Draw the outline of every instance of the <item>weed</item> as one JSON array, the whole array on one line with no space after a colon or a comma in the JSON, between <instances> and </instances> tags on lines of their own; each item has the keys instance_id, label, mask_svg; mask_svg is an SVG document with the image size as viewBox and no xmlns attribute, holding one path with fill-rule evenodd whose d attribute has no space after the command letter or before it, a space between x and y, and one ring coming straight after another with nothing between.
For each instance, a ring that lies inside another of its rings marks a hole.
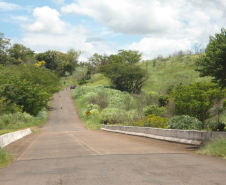
<instances>
[{"instance_id":1,"label":"weed","mask_svg":"<svg viewBox=\"0 0 226 185\"><path fill-rule=\"evenodd\" d=\"M220 157L222 157L226 158L226 138L221 137L217 137L219 138L216 138L207 143L207 144L199 149L197 153L199 154L206 155L212 155Z\"/></svg>"},{"instance_id":2,"label":"weed","mask_svg":"<svg viewBox=\"0 0 226 185\"><path fill-rule=\"evenodd\" d=\"M0 148L0 169L8 165L12 162L13 162L13 158L12 154L11 154L7 151L4 149Z\"/></svg>"}]
</instances>

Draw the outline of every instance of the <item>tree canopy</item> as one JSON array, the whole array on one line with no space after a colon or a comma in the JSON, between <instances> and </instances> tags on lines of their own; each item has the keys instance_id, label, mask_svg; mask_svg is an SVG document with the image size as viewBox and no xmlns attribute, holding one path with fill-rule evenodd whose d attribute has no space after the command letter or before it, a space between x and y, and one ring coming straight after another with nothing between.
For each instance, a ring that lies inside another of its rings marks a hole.
<instances>
[{"instance_id":1,"label":"tree canopy","mask_svg":"<svg viewBox=\"0 0 226 185\"><path fill-rule=\"evenodd\" d=\"M100 71L101 72L110 79L113 85L117 89L122 91L126 91L132 93L140 92L142 87L147 79L146 71L140 68L140 67L133 64L123 63L112 63L114 64L110 64L101 66Z\"/></svg>"},{"instance_id":2,"label":"tree canopy","mask_svg":"<svg viewBox=\"0 0 226 185\"><path fill-rule=\"evenodd\" d=\"M195 70L200 72L200 77L209 76L213 77L213 82L218 84L223 87L226 87L226 29L222 28L220 33L216 33L215 36L210 36L209 44L207 46L204 54L198 59L197 64L198 68Z\"/></svg>"},{"instance_id":3,"label":"tree canopy","mask_svg":"<svg viewBox=\"0 0 226 185\"><path fill-rule=\"evenodd\" d=\"M204 82L200 82L198 83L194 83L190 84L187 86L181 84L176 87L174 91L170 92L174 100L175 106L175 114L178 115L188 115L196 118L203 122L203 121L207 119L211 116L210 111L211 108L218 102L223 98L225 97L226 92L225 90L221 90L219 86L215 84L211 83ZM215 113L217 114L223 110L224 109L219 109L219 111Z\"/></svg>"},{"instance_id":4,"label":"tree canopy","mask_svg":"<svg viewBox=\"0 0 226 185\"><path fill-rule=\"evenodd\" d=\"M7 49L9 48L10 44L10 40L9 38L5 38L3 33L0 32L0 64L5 64L7 60Z\"/></svg>"}]
</instances>

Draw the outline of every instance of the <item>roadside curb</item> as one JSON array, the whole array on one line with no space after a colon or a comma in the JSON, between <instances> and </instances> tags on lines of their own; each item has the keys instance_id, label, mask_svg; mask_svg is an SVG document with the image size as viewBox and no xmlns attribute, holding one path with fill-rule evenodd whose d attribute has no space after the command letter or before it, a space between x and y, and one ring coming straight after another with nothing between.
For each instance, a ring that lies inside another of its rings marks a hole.
<instances>
[{"instance_id":1,"label":"roadside curb","mask_svg":"<svg viewBox=\"0 0 226 185\"><path fill-rule=\"evenodd\" d=\"M119 133L144 137L146 137L155 139L181 143L195 145L200 145L204 142L208 140L210 140L220 136L225 137L226 137L226 132L216 132L200 131L186 130L162 129L147 127L141 127L121 126L115 126L103 125L101 129L101 130L106 131Z\"/></svg>"},{"instance_id":2,"label":"roadside curb","mask_svg":"<svg viewBox=\"0 0 226 185\"><path fill-rule=\"evenodd\" d=\"M32 133L30 129L30 128L27 129L18 131L6 134L0 136L0 148L2 148L13 142L22 138L25 136L26 136Z\"/></svg>"}]
</instances>

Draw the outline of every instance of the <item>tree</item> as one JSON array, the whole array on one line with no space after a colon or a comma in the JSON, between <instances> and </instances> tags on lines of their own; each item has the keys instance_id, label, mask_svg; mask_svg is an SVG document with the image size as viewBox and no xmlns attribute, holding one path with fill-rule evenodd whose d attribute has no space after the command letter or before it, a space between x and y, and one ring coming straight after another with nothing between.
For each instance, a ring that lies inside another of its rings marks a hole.
<instances>
[{"instance_id":1,"label":"tree","mask_svg":"<svg viewBox=\"0 0 226 185\"><path fill-rule=\"evenodd\" d=\"M226 29L222 28L221 33L217 33L216 32L215 37L211 36L210 37L209 43L206 48L205 53L198 60L196 64L199 67L195 70L200 72L200 77L209 76L213 77L212 82L217 83L222 87L226 87L226 38Z\"/></svg>"},{"instance_id":2,"label":"tree","mask_svg":"<svg viewBox=\"0 0 226 185\"><path fill-rule=\"evenodd\" d=\"M131 50L119 50L118 52L118 56L121 56L123 59L124 63L129 63L134 64L138 62L140 62L140 61L142 57L142 53L139 53L139 51Z\"/></svg>"},{"instance_id":3,"label":"tree","mask_svg":"<svg viewBox=\"0 0 226 185\"><path fill-rule=\"evenodd\" d=\"M83 53L80 51L76 51L73 49L69 49L71 50L68 50L66 55L67 57L67 63L69 63L73 65L73 66L77 66L78 64L78 60L79 56Z\"/></svg>"},{"instance_id":4,"label":"tree","mask_svg":"<svg viewBox=\"0 0 226 185\"><path fill-rule=\"evenodd\" d=\"M27 62L32 59L34 55L34 51L33 51L29 48L27 48L24 46L20 44L16 44L18 43L14 44L11 48L10 47L7 51L10 56L14 58L18 61L18 65L19 64L23 62Z\"/></svg>"},{"instance_id":5,"label":"tree","mask_svg":"<svg viewBox=\"0 0 226 185\"><path fill-rule=\"evenodd\" d=\"M59 91L61 86L60 79L60 77L54 72L48 69L44 68L40 68L33 65L22 64L20 65L13 65L6 67L3 69L1 70L0 68L0 87L5 84L8 83L8 78L14 76L14 77L18 77L21 81L26 80L26 82L30 82L30 83L35 85L35 84L40 86L42 90L50 94L51 94L55 93Z\"/></svg>"},{"instance_id":6,"label":"tree","mask_svg":"<svg viewBox=\"0 0 226 185\"><path fill-rule=\"evenodd\" d=\"M3 33L0 32L0 64L5 64L7 60L7 50L10 45L10 40L9 38L5 38Z\"/></svg>"},{"instance_id":7,"label":"tree","mask_svg":"<svg viewBox=\"0 0 226 185\"><path fill-rule=\"evenodd\" d=\"M175 105L175 114L178 115L188 115L192 117L194 117L198 119L202 122L207 119L214 115L210 115L210 109L218 102L223 98L225 97L226 92L225 90L221 90L219 86L215 84L211 83L204 82L200 82L198 83L193 83L188 85L190 86L186 86L181 84L176 87L174 91L171 92L171 96L173 97ZM218 113L222 112L225 108L220 109Z\"/></svg>"},{"instance_id":8,"label":"tree","mask_svg":"<svg viewBox=\"0 0 226 185\"><path fill-rule=\"evenodd\" d=\"M110 64L101 66L100 71L102 73L110 79L113 85L117 89L122 91L126 91L132 93L140 92L142 87L147 79L146 71L140 68L140 67L133 64L123 63L114 63Z\"/></svg>"},{"instance_id":9,"label":"tree","mask_svg":"<svg viewBox=\"0 0 226 185\"><path fill-rule=\"evenodd\" d=\"M109 57L112 63L123 63L124 61L123 57L118 55L112 55L114 54L110 55L110 57Z\"/></svg>"},{"instance_id":10,"label":"tree","mask_svg":"<svg viewBox=\"0 0 226 185\"><path fill-rule=\"evenodd\" d=\"M50 94L47 93L42 90L39 85L30 83L25 80L21 81L18 77L11 77L5 85L4 83L3 89L0 90L0 96L4 98L4 103L6 107L11 107L13 106L10 106L15 104L21 107L23 112L26 112L30 114L35 116L45 107L47 107L47 105L50 99Z\"/></svg>"}]
</instances>

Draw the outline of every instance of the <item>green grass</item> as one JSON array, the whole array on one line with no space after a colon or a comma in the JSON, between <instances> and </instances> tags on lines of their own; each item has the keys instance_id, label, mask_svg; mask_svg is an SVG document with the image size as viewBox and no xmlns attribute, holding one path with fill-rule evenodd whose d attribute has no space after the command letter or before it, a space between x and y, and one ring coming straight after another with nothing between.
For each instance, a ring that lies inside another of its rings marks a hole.
<instances>
[{"instance_id":1,"label":"green grass","mask_svg":"<svg viewBox=\"0 0 226 185\"><path fill-rule=\"evenodd\" d=\"M138 65L142 68L148 71L149 77L142 89L142 91L147 93L152 92L156 92L160 94L164 94L170 84L176 84L183 83L184 85L188 85L189 83L193 83L203 81L209 81L212 79L209 77L199 77L199 72L198 72L194 70L196 67L195 62L199 57L199 55L183 55L185 56L169 57L165 59L160 59L156 61L156 65L154 66L153 67L154 60L148 60L141 62L136 65ZM89 81L88 79L88 83L87 86L106 85L106 86L111 84L109 79L104 76L103 75L98 73L98 74L93 75ZM83 69L78 69L78 74L84 73L85 72L81 70ZM76 72L75 75L76 77Z\"/></svg>"},{"instance_id":2,"label":"green grass","mask_svg":"<svg viewBox=\"0 0 226 185\"><path fill-rule=\"evenodd\" d=\"M199 154L206 155L211 155L219 157L224 157L226 160L226 138L221 137L214 139L209 142L204 146L199 149L197 153Z\"/></svg>"},{"instance_id":3,"label":"green grass","mask_svg":"<svg viewBox=\"0 0 226 185\"><path fill-rule=\"evenodd\" d=\"M195 63L199 56L197 55L185 55L183 56L171 57L164 59L155 61L157 65L153 66L153 60L145 61L142 62L138 64L142 68L148 71L149 75L149 79L145 82L145 84L141 90L147 93L151 91L157 92L161 94L165 93L167 89L170 84L176 84L183 83L184 85L188 85L189 83L193 83L203 81L210 81L211 78L207 77L201 78L199 76L199 72L193 70L196 68ZM147 69L146 67L147 64Z\"/></svg>"},{"instance_id":4,"label":"green grass","mask_svg":"<svg viewBox=\"0 0 226 185\"><path fill-rule=\"evenodd\" d=\"M13 158L12 154L11 154L7 151L5 149L1 149L0 147L0 169L8 165L13 162Z\"/></svg>"},{"instance_id":5,"label":"green grass","mask_svg":"<svg viewBox=\"0 0 226 185\"><path fill-rule=\"evenodd\" d=\"M106 77L103 75L99 73L92 76L92 77L88 82L87 86L95 86L100 85L107 86L111 84L110 80Z\"/></svg>"},{"instance_id":6,"label":"green grass","mask_svg":"<svg viewBox=\"0 0 226 185\"><path fill-rule=\"evenodd\" d=\"M7 129L5 130L0 130L0 135L2 135L16 131L17 130L11 130Z\"/></svg>"},{"instance_id":7,"label":"green grass","mask_svg":"<svg viewBox=\"0 0 226 185\"><path fill-rule=\"evenodd\" d=\"M48 118L48 114L47 110L42 110L37 117L34 117L26 113L21 113L19 112L14 114L2 115L0 117L0 135L6 134L12 132L22 129L28 128L31 127L38 127L46 122L47 116Z\"/></svg>"},{"instance_id":8,"label":"green grass","mask_svg":"<svg viewBox=\"0 0 226 185\"><path fill-rule=\"evenodd\" d=\"M86 108L86 104L87 104L85 99L81 98L77 99L75 99L75 103L82 121L85 123L87 128L91 130L95 130L100 129L102 125L100 121L99 115L93 114L92 114L88 116L84 113L89 109Z\"/></svg>"}]
</instances>

